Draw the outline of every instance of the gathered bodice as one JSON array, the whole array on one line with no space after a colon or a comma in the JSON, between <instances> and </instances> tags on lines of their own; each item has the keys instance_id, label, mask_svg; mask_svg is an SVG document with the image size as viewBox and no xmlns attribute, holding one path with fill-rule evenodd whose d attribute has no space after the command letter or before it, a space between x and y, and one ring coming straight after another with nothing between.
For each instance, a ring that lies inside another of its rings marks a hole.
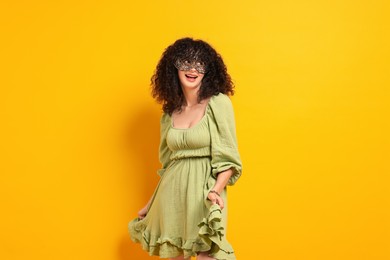
<instances>
[{"instance_id":1,"label":"gathered bodice","mask_svg":"<svg viewBox=\"0 0 390 260\"><path fill-rule=\"evenodd\" d=\"M236 140L234 112L231 102L228 96L222 93L220 93L211 97L206 107L205 113L201 120L192 127L183 129L174 127L172 118L168 113L164 113L161 118L160 136L159 157L162 167L157 171L161 177L169 167L173 161L185 158L190 158L209 157L212 170L212 175L215 179L218 173L231 168L233 173L229 180L228 184L233 185L241 175L242 168Z\"/></svg>"},{"instance_id":2,"label":"gathered bodice","mask_svg":"<svg viewBox=\"0 0 390 260\"><path fill-rule=\"evenodd\" d=\"M211 138L209 129L208 118L208 107L207 105L205 113L201 120L195 125L189 128L182 129L173 127L172 119L170 122L170 128L168 131L166 139L168 148L171 150L171 154L170 159L173 160L192 157L202 157L211 156Z\"/></svg>"}]
</instances>

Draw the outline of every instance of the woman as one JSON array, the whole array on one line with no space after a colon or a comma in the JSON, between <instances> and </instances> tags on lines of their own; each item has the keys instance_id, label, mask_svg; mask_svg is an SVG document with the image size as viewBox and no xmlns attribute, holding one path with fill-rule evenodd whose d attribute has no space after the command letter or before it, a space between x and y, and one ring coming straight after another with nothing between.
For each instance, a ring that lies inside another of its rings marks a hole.
<instances>
[{"instance_id":1,"label":"woman","mask_svg":"<svg viewBox=\"0 0 390 260\"><path fill-rule=\"evenodd\" d=\"M158 172L161 177L158 185L152 197L143 209L138 212L138 217L129 223L129 231L133 241L141 243L143 247L149 254L176 260L189 258L196 255L198 260L213 259L236 259L232 248L226 239L227 195L225 186L234 184L240 176L242 168L237 146L233 108L228 95L234 94L232 82L221 56L205 41L188 38L178 40L165 50L152 78L152 94L163 106L163 114L161 118L159 157L162 167Z\"/></svg>"}]
</instances>

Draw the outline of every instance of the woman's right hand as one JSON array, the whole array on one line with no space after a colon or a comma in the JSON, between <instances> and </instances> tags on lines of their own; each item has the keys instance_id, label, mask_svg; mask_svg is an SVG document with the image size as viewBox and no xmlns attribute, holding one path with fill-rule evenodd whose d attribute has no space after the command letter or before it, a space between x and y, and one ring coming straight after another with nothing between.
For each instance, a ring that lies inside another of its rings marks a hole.
<instances>
[{"instance_id":1,"label":"woman's right hand","mask_svg":"<svg viewBox=\"0 0 390 260\"><path fill-rule=\"evenodd\" d=\"M138 218L141 219L145 218L146 214L147 216L148 210L148 205L147 205L144 207L140 210L139 210L138 214Z\"/></svg>"}]
</instances>

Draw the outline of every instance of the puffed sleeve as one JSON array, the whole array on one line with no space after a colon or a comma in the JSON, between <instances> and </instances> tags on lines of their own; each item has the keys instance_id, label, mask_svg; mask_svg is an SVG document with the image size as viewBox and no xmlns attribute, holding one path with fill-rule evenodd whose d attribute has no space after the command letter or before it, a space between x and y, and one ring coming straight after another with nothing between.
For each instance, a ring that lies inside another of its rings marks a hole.
<instances>
[{"instance_id":1,"label":"puffed sleeve","mask_svg":"<svg viewBox=\"0 0 390 260\"><path fill-rule=\"evenodd\" d=\"M171 120L169 115L165 113L164 112L160 120L160 134L159 155L159 160L162 166L157 172L159 176L162 176L170 162L171 151L167 145L166 139L167 133L168 132Z\"/></svg>"},{"instance_id":2,"label":"puffed sleeve","mask_svg":"<svg viewBox=\"0 0 390 260\"><path fill-rule=\"evenodd\" d=\"M233 173L228 182L228 185L233 185L240 178L242 171L242 165L238 149L237 143L235 121L233 107L229 97L226 95L221 93L212 97L209 102L210 114L211 112L209 123L211 138L211 155L212 177L216 179L218 174L219 173L232 168Z\"/></svg>"}]
</instances>

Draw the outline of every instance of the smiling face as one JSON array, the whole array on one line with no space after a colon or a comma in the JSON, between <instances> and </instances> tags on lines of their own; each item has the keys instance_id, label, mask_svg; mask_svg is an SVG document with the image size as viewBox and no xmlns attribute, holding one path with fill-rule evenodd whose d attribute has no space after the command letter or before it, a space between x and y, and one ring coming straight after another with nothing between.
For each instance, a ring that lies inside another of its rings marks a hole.
<instances>
[{"instance_id":1,"label":"smiling face","mask_svg":"<svg viewBox=\"0 0 390 260\"><path fill-rule=\"evenodd\" d=\"M193 68L191 69L186 71L178 70L178 75L182 88L199 88L201 84L204 74L202 74L198 72Z\"/></svg>"},{"instance_id":2,"label":"smiling face","mask_svg":"<svg viewBox=\"0 0 390 260\"><path fill-rule=\"evenodd\" d=\"M201 84L205 71L205 65L199 62L191 62L191 63L185 60L186 61L176 61L175 66L178 70L178 75L182 88L199 88Z\"/></svg>"}]
</instances>

